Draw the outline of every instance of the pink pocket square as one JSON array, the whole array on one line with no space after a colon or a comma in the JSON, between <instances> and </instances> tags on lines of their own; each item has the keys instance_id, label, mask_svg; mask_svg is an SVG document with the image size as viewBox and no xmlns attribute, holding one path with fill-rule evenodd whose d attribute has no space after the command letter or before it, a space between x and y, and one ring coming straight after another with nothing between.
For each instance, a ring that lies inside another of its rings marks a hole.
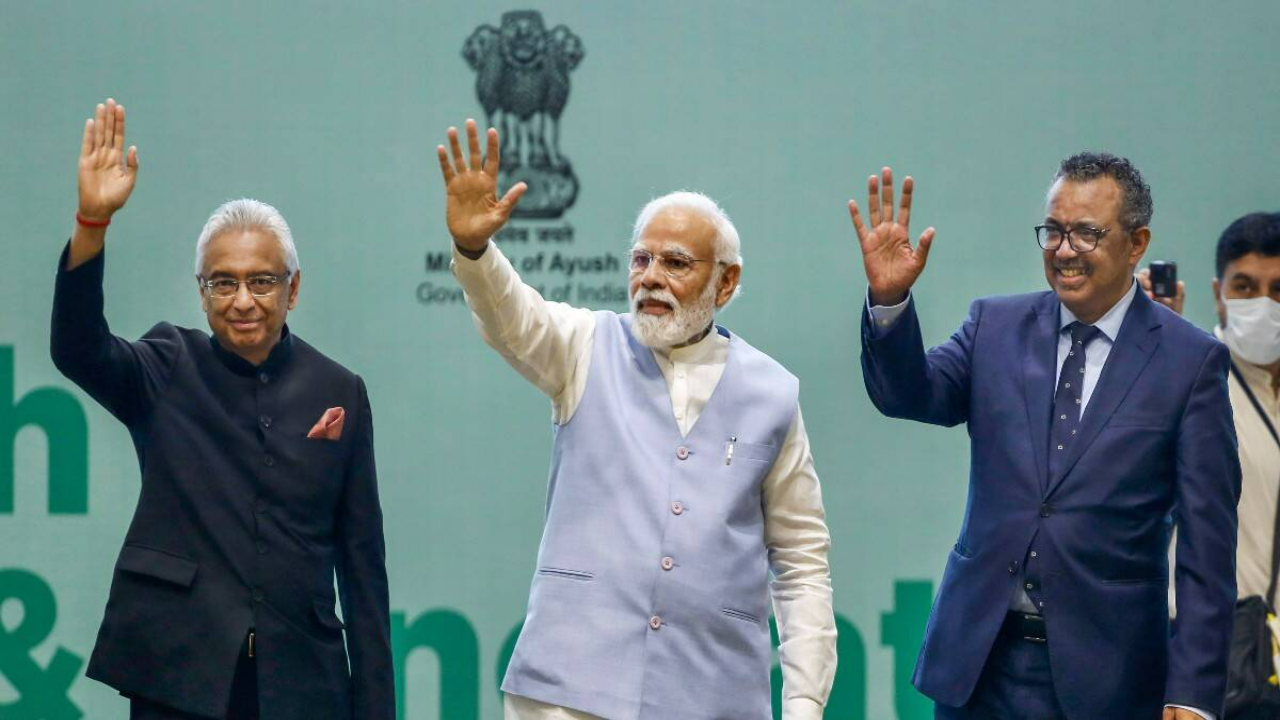
<instances>
[{"instance_id":1,"label":"pink pocket square","mask_svg":"<svg viewBox=\"0 0 1280 720\"><path fill-rule=\"evenodd\" d=\"M335 441L341 438L345 416L344 408L336 407L326 410L306 436L310 439L322 439Z\"/></svg>"}]
</instances>

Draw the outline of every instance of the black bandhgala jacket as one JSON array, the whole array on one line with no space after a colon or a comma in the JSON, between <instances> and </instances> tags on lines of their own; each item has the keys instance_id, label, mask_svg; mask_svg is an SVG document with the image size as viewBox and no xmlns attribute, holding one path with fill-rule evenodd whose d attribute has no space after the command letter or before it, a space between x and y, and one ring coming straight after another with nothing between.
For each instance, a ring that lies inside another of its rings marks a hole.
<instances>
[{"instance_id":1,"label":"black bandhgala jacket","mask_svg":"<svg viewBox=\"0 0 1280 720\"><path fill-rule=\"evenodd\" d=\"M277 720L389 720L395 716L384 539L376 481L371 410L363 380L285 330L268 359L258 367L227 351L205 332L160 323L135 343L111 335L103 311L103 255L67 272L65 250L57 274L50 347L55 366L129 428L143 473L139 501L115 567L109 599L86 674L123 692L192 713L221 718L226 712L234 670L248 632L254 630L261 717ZM329 407L344 407L346 416L340 440L307 439L307 432ZM335 613L335 574L346 627Z\"/></svg>"}]
</instances>

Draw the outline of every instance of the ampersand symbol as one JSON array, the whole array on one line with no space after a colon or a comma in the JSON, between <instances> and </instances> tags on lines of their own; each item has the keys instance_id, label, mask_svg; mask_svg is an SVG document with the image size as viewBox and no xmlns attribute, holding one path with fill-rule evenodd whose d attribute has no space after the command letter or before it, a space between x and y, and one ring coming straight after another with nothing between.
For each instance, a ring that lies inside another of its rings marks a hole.
<instances>
[{"instance_id":1,"label":"ampersand symbol","mask_svg":"<svg viewBox=\"0 0 1280 720\"><path fill-rule=\"evenodd\" d=\"M46 667L41 668L30 653L52 633L56 616L56 600L50 587L38 576L28 571L11 568L0 570L0 607L10 600L17 600L22 605L22 621L10 630L0 620L0 673L20 696L16 702L0 705L0 720L77 720L84 715L66 694L77 676L83 661L81 657L59 647Z\"/></svg>"}]
</instances>

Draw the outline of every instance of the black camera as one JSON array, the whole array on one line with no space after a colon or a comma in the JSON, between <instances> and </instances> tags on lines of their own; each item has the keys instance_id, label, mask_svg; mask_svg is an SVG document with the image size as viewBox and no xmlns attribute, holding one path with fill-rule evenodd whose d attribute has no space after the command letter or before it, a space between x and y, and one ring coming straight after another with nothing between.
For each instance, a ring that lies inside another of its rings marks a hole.
<instances>
[{"instance_id":1,"label":"black camera","mask_svg":"<svg viewBox=\"0 0 1280 720\"><path fill-rule=\"evenodd\" d=\"M1158 297L1173 298L1177 296L1177 263L1172 261L1153 261L1149 267L1151 285L1153 294Z\"/></svg>"}]
</instances>

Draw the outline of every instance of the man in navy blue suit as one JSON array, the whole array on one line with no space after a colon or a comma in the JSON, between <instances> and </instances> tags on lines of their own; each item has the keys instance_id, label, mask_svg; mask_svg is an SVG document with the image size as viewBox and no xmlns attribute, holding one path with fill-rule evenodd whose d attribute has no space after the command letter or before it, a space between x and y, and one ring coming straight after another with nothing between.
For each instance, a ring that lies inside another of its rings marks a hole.
<instances>
[{"instance_id":1,"label":"man in navy blue suit","mask_svg":"<svg viewBox=\"0 0 1280 720\"><path fill-rule=\"evenodd\" d=\"M875 407L888 416L948 426L966 423L971 440L970 486L963 524L946 566L912 682L936 703L937 718L1216 720L1222 714L1235 588L1234 556L1241 475L1227 387L1228 353L1224 345L1138 292L1132 276L1151 240L1151 190L1131 162L1105 153L1082 153L1063 161L1048 192L1044 222L1035 228L1050 292L978 299L953 337L926 353L910 289L923 270L935 231L930 227L913 248L908 231L913 180L906 177L896 217L890 169L869 180L868 223L851 200L850 211L861 245L870 292L862 321L864 381ZM1180 617L1171 632L1167 615L1168 541L1174 516L1178 521L1176 581Z\"/></svg>"}]
</instances>

